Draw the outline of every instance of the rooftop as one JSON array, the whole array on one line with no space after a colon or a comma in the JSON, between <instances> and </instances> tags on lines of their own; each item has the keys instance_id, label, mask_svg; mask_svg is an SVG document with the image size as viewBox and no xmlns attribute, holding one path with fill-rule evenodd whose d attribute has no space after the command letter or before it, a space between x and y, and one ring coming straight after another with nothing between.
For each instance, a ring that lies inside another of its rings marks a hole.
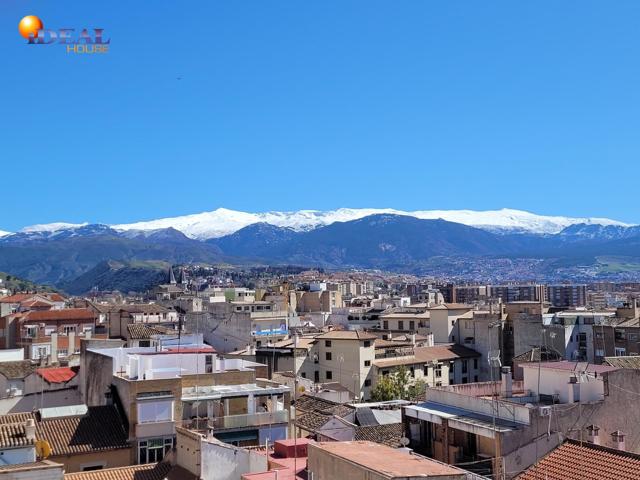
<instances>
[{"instance_id":1,"label":"rooftop","mask_svg":"<svg viewBox=\"0 0 640 480\"><path fill-rule=\"evenodd\" d=\"M640 476L640 455L586 443L569 440L543 458L536 464L517 476L517 480L637 480Z\"/></svg>"},{"instance_id":2,"label":"rooftop","mask_svg":"<svg viewBox=\"0 0 640 480\"><path fill-rule=\"evenodd\" d=\"M634 356L625 356L609 357L605 357L604 364L608 365L612 367L620 368L633 369L640 369L640 356L636 355Z\"/></svg>"},{"instance_id":3,"label":"rooftop","mask_svg":"<svg viewBox=\"0 0 640 480\"><path fill-rule=\"evenodd\" d=\"M462 470L420 456L414 455L376 443L368 441L353 441L351 442L324 442L309 445L310 452L317 449L379 473L390 479L412 477L418 477L427 478L431 476L462 475Z\"/></svg>"},{"instance_id":4,"label":"rooftop","mask_svg":"<svg viewBox=\"0 0 640 480\"><path fill-rule=\"evenodd\" d=\"M480 354L476 351L460 345L454 344L448 345L424 347L415 347L413 355L402 356L394 358L390 358L378 359L373 362L378 368L382 368L421 363L427 363L437 361L455 360L461 358L473 358L480 357Z\"/></svg>"},{"instance_id":5,"label":"rooftop","mask_svg":"<svg viewBox=\"0 0 640 480\"><path fill-rule=\"evenodd\" d=\"M597 365L585 362L570 361L565 360L561 361L553 361L537 363L524 363L520 365L524 368L537 368L539 367L546 370L559 370L571 372L583 372L597 374L607 373L618 370L618 368L607 365Z\"/></svg>"},{"instance_id":6,"label":"rooftop","mask_svg":"<svg viewBox=\"0 0 640 480\"><path fill-rule=\"evenodd\" d=\"M173 467L168 463L158 463L105 469L83 472L69 473L64 475L64 480L196 480L196 476L179 467Z\"/></svg>"},{"instance_id":7,"label":"rooftop","mask_svg":"<svg viewBox=\"0 0 640 480\"><path fill-rule=\"evenodd\" d=\"M377 337L373 334L359 330L335 330L322 334L315 338L326 340L375 340Z\"/></svg>"}]
</instances>

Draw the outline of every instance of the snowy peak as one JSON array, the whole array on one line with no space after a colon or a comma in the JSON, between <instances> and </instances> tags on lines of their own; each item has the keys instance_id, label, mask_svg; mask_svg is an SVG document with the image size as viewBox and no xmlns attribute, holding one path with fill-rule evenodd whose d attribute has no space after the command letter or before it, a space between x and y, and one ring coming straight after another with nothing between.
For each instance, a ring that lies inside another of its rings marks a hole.
<instances>
[{"instance_id":1,"label":"snowy peak","mask_svg":"<svg viewBox=\"0 0 640 480\"><path fill-rule=\"evenodd\" d=\"M518 233L555 234L574 224L630 226L621 222L604 218L576 218L557 216L543 216L519 210L505 209L489 211L455 210L406 211L391 209L355 209L345 208L329 211L305 210L285 212L250 213L220 208L213 211L190 215L129 224L113 225L115 230L154 230L172 227L189 237L201 240L226 236L255 223L266 223L279 227L291 228L296 231L306 231L337 222L351 221L378 214L388 214L409 216L421 219L441 219L500 233Z\"/></svg>"},{"instance_id":2,"label":"snowy peak","mask_svg":"<svg viewBox=\"0 0 640 480\"><path fill-rule=\"evenodd\" d=\"M556 234L573 225L588 225L611 226L623 228L631 226L622 222L604 218L577 218L558 216L543 216L520 210L506 209L485 211L463 210L431 210L405 211L393 209L373 209L365 208L357 209L343 208L329 211L307 210L280 212L251 213L221 208L212 211L176 217L110 226L126 236L149 235L154 232L169 229L175 229L191 239L204 240L223 237L232 234L245 227L259 223L264 223L278 227L289 228L298 232L311 230L338 222L348 222L373 215L386 214L408 216L420 219L441 219L498 233L527 233L545 235ZM27 227L13 235L27 234L40 236L58 234L71 231L81 232L89 224L54 223ZM1 238L4 232L0 232Z\"/></svg>"}]
</instances>

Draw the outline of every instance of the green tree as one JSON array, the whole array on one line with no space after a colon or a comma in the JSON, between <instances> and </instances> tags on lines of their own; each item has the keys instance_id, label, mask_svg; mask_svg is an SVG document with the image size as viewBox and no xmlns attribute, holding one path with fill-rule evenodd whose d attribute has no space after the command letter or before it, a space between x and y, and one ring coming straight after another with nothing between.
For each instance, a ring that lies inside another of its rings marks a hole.
<instances>
[{"instance_id":1,"label":"green tree","mask_svg":"<svg viewBox=\"0 0 640 480\"><path fill-rule=\"evenodd\" d=\"M416 381L413 385L409 386L408 391L407 400L414 401L424 400L424 398L427 386L426 382L420 379Z\"/></svg>"},{"instance_id":2,"label":"green tree","mask_svg":"<svg viewBox=\"0 0 640 480\"><path fill-rule=\"evenodd\" d=\"M409 400L413 397L417 397L416 388L426 388L425 383L420 381L416 383L422 383L423 387L410 385L410 375L408 369L404 366L400 366L395 368L390 374L386 375L380 376L371 394L374 401L388 401L398 399L402 399Z\"/></svg>"},{"instance_id":3,"label":"green tree","mask_svg":"<svg viewBox=\"0 0 640 480\"><path fill-rule=\"evenodd\" d=\"M371 397L373 401L387 401L392 400L396 398L396 392L395 390L396 386L394 381L390 375L383 375L378 377L378 380L376 384L371 393Z\"/></svg>"}]
</instances>

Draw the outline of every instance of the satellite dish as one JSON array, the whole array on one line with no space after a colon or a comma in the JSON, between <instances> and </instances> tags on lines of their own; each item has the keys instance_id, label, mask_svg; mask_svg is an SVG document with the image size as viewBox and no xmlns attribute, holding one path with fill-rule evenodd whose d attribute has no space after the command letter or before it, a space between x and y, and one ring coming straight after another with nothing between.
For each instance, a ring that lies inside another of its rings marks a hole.
<instances>
[{"instance_id":1,"label":"satellite dish","mask_svg":"<svg viewBox=\"0 0 640 480\"><path fill-rule=\"evenodd\" d=\"M403 447L407 447L409 445L410 441L407 437L402 437L400 440L400 442Z\"/></svg>"}]
</instances>

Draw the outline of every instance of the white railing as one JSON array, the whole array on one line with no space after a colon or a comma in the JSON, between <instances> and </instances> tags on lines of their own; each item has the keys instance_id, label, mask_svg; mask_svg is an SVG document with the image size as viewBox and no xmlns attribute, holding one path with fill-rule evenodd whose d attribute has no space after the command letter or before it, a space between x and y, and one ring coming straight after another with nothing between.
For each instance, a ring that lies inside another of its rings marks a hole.
<instances>
[{"instance_id":1,"label":"white railing","mask_svg":"<svg viewBox=\"0 0 640 480\"><path fill-rule=\"evenodd\" d=\"M287 423L289 418L287 410L280 410L282 411L268 412L264 412L252 414L233 415L211 418L208 423L210 428L216 430L231 429L258 426L262 426L272 424Z\"/></svg>"}]
</instances>

